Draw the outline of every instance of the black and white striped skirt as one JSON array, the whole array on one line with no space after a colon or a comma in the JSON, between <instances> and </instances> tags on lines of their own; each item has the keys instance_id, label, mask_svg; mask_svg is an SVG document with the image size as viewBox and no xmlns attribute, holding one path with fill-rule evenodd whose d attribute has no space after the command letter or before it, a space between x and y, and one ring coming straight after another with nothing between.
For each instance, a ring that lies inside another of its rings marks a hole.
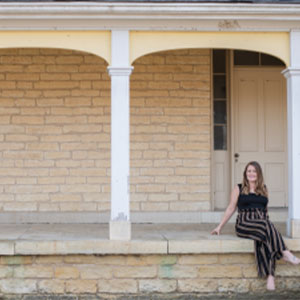
<instances>
[{"instance_id":1,"label":"black and white striped skirt","mask_svg":"<svg viewBox=\"0 0 300 300\"><path fill-rule=\"evenodd\" d=\"M275 275L276 261L282 258L284 250L288 250L280 233L270 221L266 210L254 208L254 209L239 210L235 227L237 236L243 238L254 240L255 255L258 273L259 278L270 275Z\"/></svg>"}]
</instances>

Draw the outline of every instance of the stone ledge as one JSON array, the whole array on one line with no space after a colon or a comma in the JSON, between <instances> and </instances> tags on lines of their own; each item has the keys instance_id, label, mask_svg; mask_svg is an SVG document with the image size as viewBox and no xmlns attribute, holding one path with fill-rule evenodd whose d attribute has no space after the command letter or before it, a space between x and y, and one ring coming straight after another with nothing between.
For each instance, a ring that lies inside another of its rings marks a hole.
<instances>
[{"instance_id":1,"label":"stone ledge","mask_svg":"<svg viewBox=\"0 0 300 300\"><path fill-rule=\"evenodd\" d=\"M109 240L108 235L108 225L90 224L23 224L15 225L7 224L1 226L0 239L0 255L44 255L91 254L106 255L111 254L116 255L129 254L133 255L160 254L205 254L214 253L218 254L227 253L253 253L253 243L251 240L241 239L235 236L233 226L228 226L224 229L224 233L219 236L214 236L210 235L211 230L214 228L215 224L200 224L196 225L186 224L168 224L162 225L154 224L141 225L134 224L132 232L132 240L128 241L119 241ZM284 238L288 247L292 251L300 251L300 239ZM277 224L283 233L283 225Z\"/></svg>"},{"instance_id":2,"label":"stone ledge","mask_svg":"<svg viewBox=\"0 0 300 300\"><path fill-rule=\"evenodd\" d=\"M101 240L76 240L72 241L68 240L64 241L26 241L22 240L18 241L0 241L0 255L56 255L79 254L98 254L102 255L113 254L185 254L234 253L253 253L253 242L249 240L241 240L232 238L224 240L220 239L210 240L172 240L166 241L144 240L119 241ZM288 248L292 251L300 251L300 239L285 239Z\"/></svg>"},{"instance_id":3,"label":"stone ledge","mask_svg":"<svg viewBox=\"0 0 300 300\"><path fill-rule=\"evenodd\" d=\"M146 241L136 240L126 241L96 240L85 240L63 241L15 241L15 255L55 255L78 254L153 254L167 254L167 241Z\"/></svg>"}]
</instances>

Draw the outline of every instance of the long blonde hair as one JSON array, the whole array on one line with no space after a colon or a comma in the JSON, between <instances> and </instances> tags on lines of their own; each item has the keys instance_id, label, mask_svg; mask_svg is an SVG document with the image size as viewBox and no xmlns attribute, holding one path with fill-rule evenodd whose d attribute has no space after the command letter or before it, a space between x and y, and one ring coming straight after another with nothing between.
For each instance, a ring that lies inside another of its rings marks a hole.
<instances>
[{"instance_id":1,"label":"long blonde hair","mask_svg":"<svg viewBox=\"0 0 300 300\"><path fill-rule=\"evenodd\" d=\"M242 189L241 189L243 194L249 194L250 192L250 187L249 182L247 178L247 170L250 165L254 167L256 171L257 175L256 185L255 189L255 193L263 196L268 197L268 193L264 180L261 167L259 163L255 161L250 161L246 166L244 170L243 175Z\"/></svg>"}]
</instances>

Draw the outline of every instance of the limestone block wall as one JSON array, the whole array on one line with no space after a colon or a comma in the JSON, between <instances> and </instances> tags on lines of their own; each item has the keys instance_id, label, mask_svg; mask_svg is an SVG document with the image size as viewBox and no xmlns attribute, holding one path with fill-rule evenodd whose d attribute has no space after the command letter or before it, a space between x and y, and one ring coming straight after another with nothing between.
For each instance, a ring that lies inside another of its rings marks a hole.
<instances>
[{"instance_id":1,"label":"limestone block wall","mask_svg":"<svg viewBox=\"0 0 300 300\"><path fill-rule=\"evenodd\" d=\"M97 294L112 299L123 293L130 300L133 294L144 294L153 293L166 294L219 293L235 292L239 293L258 292L265 292L265 280L257 278L253 254L204 254L194 255L130 255L126 256L112 255L97 256L89 255L43 256L2 256L0 260L0 295L17 294L55 294L60 295L77 294ZM300 291L300 268L280 262L278 266L276 279L277 291Z\"/></svg>"},{"instance_id":2,"label":"limestone block wall","mask_svg":"<svg viewBox=\"0 0 300 300\"><path fill-rule=\"evenodd\" d=\"M5 211L105 211L109 209L110 193L109 195L110 183L109 170L110 162L110 79L106 71L107 64L100 58L89 54L71 51L44 49L1 49L0 54L0 158L0 210Z\"/></svg>"},{"instance_id":3,"label":"limestone block wall","mask_svg":"<svg viewBox=\"0 0 300 300\"><path fill-rule=\"evenodd\" d=\"M131 76L131 190L132 210L153 211L198 211L210 209L210 184L211 130L210 125L211 119L210 82L210 49L189 49L161 52L145 56L133 63L134 70Z\"/></svg>"},{"instance_id":4,"label":"limestone block wall","mask_svg":"<svg viewBox=\"0 0 300 300\"><path fill-rule=\"evenodd\" d=\"M110 211L110 79L107 72L107 64L103 59L90 54L67 50L49 49L0 49L0 212L61 212ZM210 203L210 50L177 50L148 55L137 60L134 64L134 70L131 81L131 211L192 211L209 210Z\"/></svg>"}]
</instances>

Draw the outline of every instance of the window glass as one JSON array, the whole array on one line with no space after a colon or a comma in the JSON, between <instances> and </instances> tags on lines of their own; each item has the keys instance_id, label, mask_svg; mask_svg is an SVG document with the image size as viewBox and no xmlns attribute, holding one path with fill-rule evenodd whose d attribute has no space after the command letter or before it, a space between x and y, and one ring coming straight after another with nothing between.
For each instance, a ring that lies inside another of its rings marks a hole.
<instances>
[{"instance_id":1,"label":"window glass","mask_svg":"<svg viewBox=\"0 0 300 300\"><path fill-rule=\"evenodd\" d=\"M215 125L214 128L214 149L217 150L226 150L227 148L227 134L226 125Z\"/></svg>"},{"instance_id":2,"label":"window glass","mask_svg":"<svg viewBox=\"0 0 300 300\"><path fill-rule=\"evenodd\" d=\"M214 50L213 53L213 73L221 73L225 74L226 70L226 51L224 50Z\"/></svg>"},{"instance_id":3,"label":"window glass","mask_svg":"<svg viewBox=\"0 0 300 300\"><path fill-rule=\"evenodd\" d=\"M226 124L226 101L214 101L214 124Z\"/></svg>"},{"instance_id":4,"label":"window glass","mask_svg":"<svg viewBox=\"0 0 300 300\"><path fill-rule=\"evenodd\" d=\"M235 50L234 53L234 64L237 65L259 65L259 53L257 52L249 51L245 51Z\"/></svg>"},{"instance_id":5,"label":"window glass","mask_svg":"<svg viewBox=\"0 0 300 300\"><path fill-rule=\"evenodd\" d=\"M213 83L214 99L226 99L226 75L214 75L213 79Z\"/></svg>"},{"instance_id":6,"label":"window glass","mask_svg":"<svg viewBox=\"0 0 300 300\"><path fill-rule=\"evenodd\" d=\"M273 56L265 54L262 53L261 56L261 65L265 65L265 66L269 65L270 66L274 65L275 66L284 66L285 64L279 59Z\"/></svg>"},{"instance_id":7,"label":"window glass","mask_svg":"<svg viewBox=\"0 0 300 300\"><path fill-rule=\"evenodd\" d=\"M213 50L213 110L214 132L214 150L227 150L227 103L226 80L227 71L226 68L226 50Z\"/></svg>"}]
</instances>

